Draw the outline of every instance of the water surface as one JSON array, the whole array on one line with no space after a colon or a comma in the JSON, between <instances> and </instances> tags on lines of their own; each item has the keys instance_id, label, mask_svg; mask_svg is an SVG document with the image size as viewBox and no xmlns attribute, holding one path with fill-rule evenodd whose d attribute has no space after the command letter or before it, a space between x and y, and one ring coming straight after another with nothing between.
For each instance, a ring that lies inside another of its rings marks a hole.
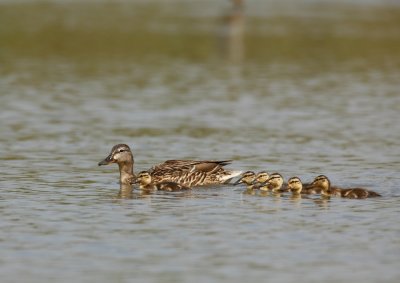
<instances>
[{"instance_id":1,"label":"water surface","mask_svg":"<svg viewBox=\"0 0 400 283\"><path fill-rule=\"evenodd\" d=\"M276 282L398 282L400 252L399 199L400 137L400 68L399 6L389 2L359 1L355 4L311 1L299 2L249 1L245 10L243 34L231 41L225 32L231 26L232 12L227 3L185 1L178 6L161 2L68 2L28 3L3 2L0 7L0 155L1 161L0 234L2 282L130 282L233 282L270 280ZM233 159L232 169L279 172L286 178L297 175L307 182L320 173L328 175L336 185L363 186L382 193L383 198L362 200L278 197L243 194L243 188L229 185L195 190L189 193L141 195L136 191L131 198L119 198L117 166L98 167L97 163L106 156L113 145L122 142L131 145L135 155L135 171L144 170L161 161L176 158Z\"/></svg>"}]
</instances>

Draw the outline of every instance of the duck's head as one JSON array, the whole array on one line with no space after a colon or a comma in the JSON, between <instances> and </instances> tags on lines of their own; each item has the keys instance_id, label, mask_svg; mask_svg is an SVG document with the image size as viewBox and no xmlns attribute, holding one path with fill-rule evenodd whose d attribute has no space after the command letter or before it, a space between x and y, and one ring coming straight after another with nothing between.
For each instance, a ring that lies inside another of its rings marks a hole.
<instances>
[{"instance_id":1,"label":"duck's head","mask_svg":"<svg viewBox=\"0 0 400 283\"><path fill-rule=\"evenodd\" d=\"M275 188L280 188L283 184L283 178L281 174L277 173L272 173L268 179L265 184L270 184Z\"/></svg>"},{"instance_id":2,"label":"duck's head","mask_svg":"<svg viewBox=\"0 0 400 283\"><path fill-rule=\"evenodd\" d=\"M241 178L236 181L233 185L237 185L243 183L245 183L247 185L251 185L253 182L255 178L256 174L252 171L247 171L243 173Z\"/></svg>"},{"instance_id":3,"label":"duck's head","mask_svg":"<svg viewBox=\"0 0 400 283\"><path fill-rule=\"evenodd\" d=\"M266 171L262 171L258 173L257 174L254 179L253 183L264 183L269 179L269 175Z\"/></svg>"},{"instance_id":4,"label":"duck's head","mask_svg":"<svg viewBox=\"0 0 400 283\"><path fill-rule=\"evenodd\" d=\"M330 188L330 181L327 176L323 175L318 175L314 180L311 185L315 187L319 187L320 188L324 191L328 191Z\"/></svg>"},{"instance_id":5,"label":"duck's head","mask_svg":"<svg viewBox=\"0 0 400 283\"><path fill-rule=\"evenodd\" d=\"M107 165L113 163L121 164L128 163L133 163L133 155L128 145L124 144L118 144L112 147L110 154L105 158L105 159L98 163L99 166L103 165Z\"/></svg>"},{"instance_id":6,"label":"duck's head","mask_svg":"<svg viewBox=\"0 0 400 283\"><path fill-rule=\"evenodd\" d=\"M137 176L136 181L138 183L145 186L151 183L151 176L149 172L145 171L141 171Z\"/></svg>"},{"instance_id":7,"label":"duck's head","mask_svg":"<svg viewBox=\"0 0 400 283\"><path fill-rule=\"evenodd\" d=\"M288 180L288 189L293 193L300 193L302 189L302 183L299 177L293 177Z\"/></svg>"}]
</instances>

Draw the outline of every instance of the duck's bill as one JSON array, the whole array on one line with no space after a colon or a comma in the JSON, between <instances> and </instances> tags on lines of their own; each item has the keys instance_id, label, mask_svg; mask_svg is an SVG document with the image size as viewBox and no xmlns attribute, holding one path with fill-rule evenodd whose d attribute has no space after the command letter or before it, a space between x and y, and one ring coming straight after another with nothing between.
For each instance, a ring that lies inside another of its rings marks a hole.
<instances>
[{"instance_id":1,"label":"duck's bill","mask_svg":"<svg viewBox=\"0 0 400 283\"><path fill-rule=\"evenodd\" d=\"M115 163L114 162L111 155L110 155L105 158L105 159L98 163L98 166L107 165L111 163Z\"/></svg>"}]
</instances>

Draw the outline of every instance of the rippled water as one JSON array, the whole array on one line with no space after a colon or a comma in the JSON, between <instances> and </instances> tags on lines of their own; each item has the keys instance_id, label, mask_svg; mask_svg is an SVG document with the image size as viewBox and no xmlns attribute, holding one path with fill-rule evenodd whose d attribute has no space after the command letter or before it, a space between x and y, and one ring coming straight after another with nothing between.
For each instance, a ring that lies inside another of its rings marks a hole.
<instances>
[{"instance_id":1,"label":"rippled water","mask_svg":"<svg viewBox=\"0 0 400 283\"><path fill-rule=\"evenodd\" d=\"M269 280L275 282L397 282L400 278L399 264L400 254L400 191L399 187L400 147L400 64L398 30L392 27L399 22L392 15L399 12L397 6L371 6L360 1L360 6L339 6L334 9L306 3L296 14L292 9L279 6L262 17L260 10L250 4L248 8L246 50L240 62L230 62L211 52L213 44L208 34L212 30L221 7L197 10L188 6L181 7L181 17L172 18L174 11L164 4L125 4L146 20L154 6L161 5L160 15L169 25L145 22L142 33L152 40L157 29L166 44L146 51L145 42L132 52L118 45L100 46L92 54L83 47L74 49L73 38L78 45L92 44L79 37L87 31L102 31L93 35L94 41L105 42L108 35L122 42L123 34L114 34L102 25L113 25L106 15L126 17L128 10L118 4L109 12L107 4L93 4L105 21L84 22L87 6L36 6L2 4L2 18L20 33L7 33L8 29L0 29L0 37L10 39L1 48L0 145L1 171L0 269L3 282L203 282L252 282ZM115 143L127 143L134 149L136 172L169 158L232 159L231 169L279 171L287 178L298 174L306 182L319 174L326 174L338 185L368 187L382 194L383 198L362 200L278 197L243 194L243 188L230 186L196 189L189 193L159 193L145 196L135 193L131 199L118 197L118 172L116 166L98 167L97 163L104 158ZM38 16L36 9L45 9L47 17L64 16L66 29L45 24L56 20ZM36 24L19 26L12 18L21 8L27 18L35 16ZM32 48L22 47L30 34L43 38L44 45L32 41ZM52 42L52 28L70 38L63 43ZM181 42L165 35L183 32ZM194 26L186 27L181 24L194 15ZM67 31L81 25L71 36ZM360 13L353 19L353 8ZM298 20L304 25L295 30Z\"/></svg>"}]
</instances>

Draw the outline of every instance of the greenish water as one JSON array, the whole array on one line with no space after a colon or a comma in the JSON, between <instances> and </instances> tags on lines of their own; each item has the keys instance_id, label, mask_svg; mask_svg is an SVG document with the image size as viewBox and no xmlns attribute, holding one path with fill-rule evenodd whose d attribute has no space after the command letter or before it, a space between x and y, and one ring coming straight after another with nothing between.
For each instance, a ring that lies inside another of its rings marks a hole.
<instances>
[{"instance_id":1,"label":"greenish water","mask_svg":"<svg viewBox=\"0 0 400 283\"><path fill-rule=\"evenodd\" d=\"M400 251L399 205L400 131L400 7L393 2L358 1L354 3L326 1L247 1L243 13L233 12L228 1L201 1L41 2L0 2L0 214L1 282L203 282L273 281L278 282L398 282ZM135 193L133 198L118 198L118 173L116 167L98 167L97 163L107 155L112 145L123 142L130 145L135 152L136 171L146 169L159 162L175 158L233 159L232 169L279 172L286 178L296 175L307 181L320 174L326 174L338 185L368 187L382 194L380 199L355 200L300 198L243 195L243 188L228 186L194 190L188 194L156 194L145 197Z\"/></svg>"}]
</instances>

